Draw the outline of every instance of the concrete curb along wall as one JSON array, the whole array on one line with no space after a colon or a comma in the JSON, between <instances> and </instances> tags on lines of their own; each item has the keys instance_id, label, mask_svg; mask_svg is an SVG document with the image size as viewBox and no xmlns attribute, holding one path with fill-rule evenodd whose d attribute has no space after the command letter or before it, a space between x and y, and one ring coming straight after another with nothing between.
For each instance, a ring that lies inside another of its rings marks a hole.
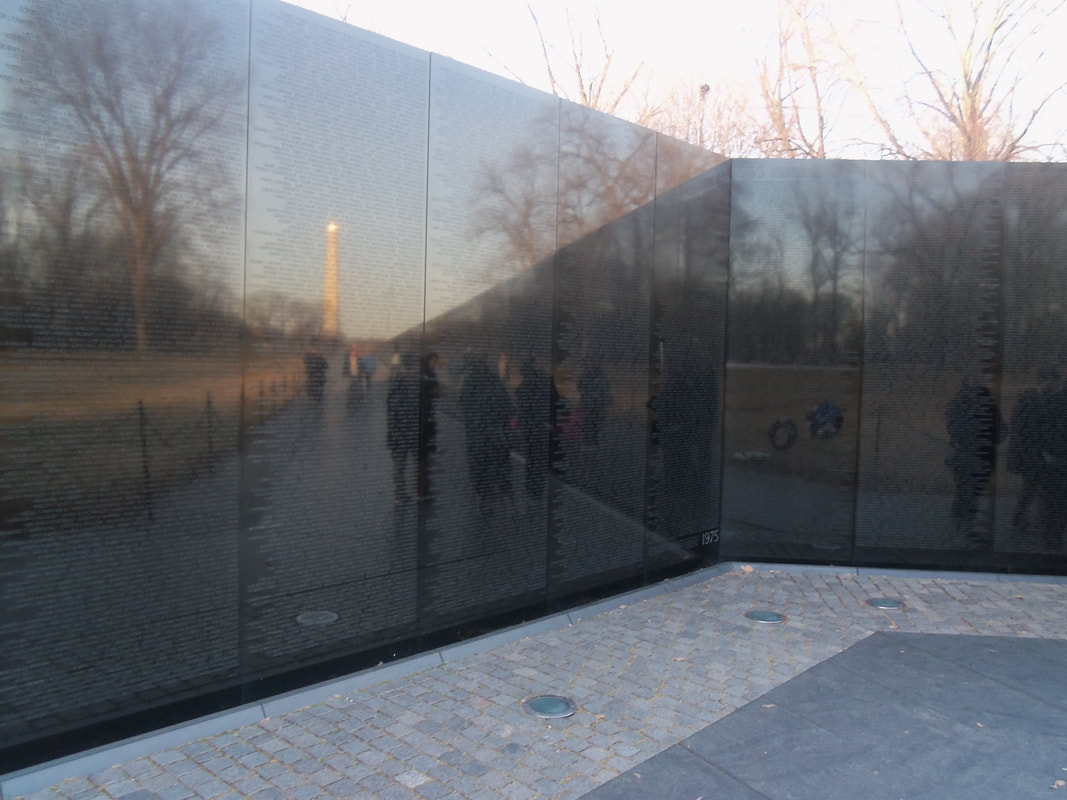
<instances>
[{"instance_id":1,"label":"concrete curb along wall","mask_svg":"<svg viewBox=\"0 0 1067 800\"><path fill-rule=\"evenodd\" d=\"M409 675L548 631L557 630L617 608L701 582L729 571L733 565L722 564L712 567L503 630L365 670L351 675L302 688L270 698L127 739L0 776L0 799L28 794L60 783L68 778L92 773L169 748L234 729L327 700L334 695L347 693L388 680Z\"/></svg>"},{"instance_id":2,"label":"concrete curb along wall","mask_svg":"<svg viewBox=\"0 0 1067 800\"><path fill-rule=\"evenodd\" d=\"M348 693L389 680L413 674L539 634L564 628L618 608L701 583L729 572L745 571L835 575L868 575L992 582L1018 582L1067 583L1067 577L1054 576L874 569L792 564L726 562L715 566L480 637L259 701L0 776L0 799L29 794L60 783L69 778L89 774L163 750L215 735L325 701L334 695Z\"/></svg>"}]
</instances>

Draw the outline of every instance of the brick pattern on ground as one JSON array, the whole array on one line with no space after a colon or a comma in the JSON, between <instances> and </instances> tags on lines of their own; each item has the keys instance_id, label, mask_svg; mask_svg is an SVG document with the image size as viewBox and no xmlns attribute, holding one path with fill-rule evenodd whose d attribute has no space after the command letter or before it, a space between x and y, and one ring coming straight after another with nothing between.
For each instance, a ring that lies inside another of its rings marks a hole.
<instances>
[{"instance_id":1,"label":"brick pattern on ground","mask_svg":"<svg viewBox=\"0 0 1067 800\"><path fill-rule=\"evenodd\" d=\"M878 630L1064 639L1067 584L1055 583L974 581L937 578L752 571L745 568L507 645L254 724L64 782L28 797L34 800L263 800L335 798L466 800L576 798ZM538 693L565 694L579 705L571 718L545 721L522 712L519 700ZM788 616L785 625L766 625L743 617L751 609L775 610ZM885 611L864 604L869 597L898 597L908 604L902 611Z\"/></svg>"}]
</instances>

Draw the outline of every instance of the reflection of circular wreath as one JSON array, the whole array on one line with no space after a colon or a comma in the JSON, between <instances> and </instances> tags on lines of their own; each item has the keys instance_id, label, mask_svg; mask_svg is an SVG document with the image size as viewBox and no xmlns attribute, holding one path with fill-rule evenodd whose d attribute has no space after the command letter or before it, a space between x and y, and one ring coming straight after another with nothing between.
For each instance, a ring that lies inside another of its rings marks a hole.
<instances>
[{"instance_id":1,"label":"reflection of circular wreath","mask_svg":"<svg viewBox=\"0 0 1067 800\"><path fill-rule=\"evenodd\" d=\"M782 451L789 449L796 439L798 434L797 428L794 422L789 418L780 418L770 427L769 434L772 446L776 450Z\"/></svg>"}]
</instances>

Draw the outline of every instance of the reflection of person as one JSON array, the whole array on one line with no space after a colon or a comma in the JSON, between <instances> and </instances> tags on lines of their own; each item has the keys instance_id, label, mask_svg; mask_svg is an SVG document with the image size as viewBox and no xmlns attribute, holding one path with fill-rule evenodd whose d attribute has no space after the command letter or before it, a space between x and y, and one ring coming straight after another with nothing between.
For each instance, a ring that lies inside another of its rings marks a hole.
<instances>
[{"instance_id":1,"label":"reflection of person","mask_svg":"<svg viewBox=\"0 0 1067 800\"><path fill-rule=\"evenodd\" d=\"M420 378L419 405L420 434L418 452L417 483L417 494L420 499L427 499L430 495L429 470L429 455L436 451L436 426L435 403L441 392L437 372L438 354L431 351L423 357Z\"/></svg>"},{"instance_id":2,"label":"reflection of person","mask_svg":"<svg viewBox=\"0 0 1067 800\"><path fill-rule=\"evenodd\" d=\"M328 363L319 346L318 337L312 337L309 347L304 359L306 380L306 387L308 396L317 403L323 399Z\"/></svg>"},{"instance_id":3,"label":"reflection of person","mask_svg":"<svg viewBox=\"0 0 1067 800\"><path fill-rule=\"evenodd\" d=\"M998 408L991 394L978 377L968 377L963 380L959 389L946 408L945 419L949 437L950 452L945 462L951 470L956 489L952 507L952 518L957 530L970 535L978 507L978 498L984 493L995 467L996 447L1004 438L1004 429Z\"/></svg>"},{"instance_id":4,"label":"reflection of person","mask_svg":"<svg viewBox=\"0 0 1067 800\"><path fill-rule=\"evenodd\" d=\"M712 502L713 433L717 422L718 406L718 387L716 374L710 365L695 360L670 369L658 395L652 398L649 404L653 412L653 435L661 453L664 472L663 491L665 496L664 515L671 518L677 531L691 533L705 526Z\"/></svg>"},{"instance_id":5,"label":"reflection of person","mask_svg":"<svg viewBox=\"0 0 1067 800\"><path fill-rule=\"evenodd\" d=\"M359 357L357 361L357 379L362 381L366 389L370 388L371 382L376 369L376 358L371 354L366 354Z\"/></svg>"},{"instance_id":6,"label":"reflection of person","mask_svg":"<svg viewBox=\"0 0 1067 800\"><path fill-rule=\"evenodd\" d=\"M1045 507L1044 532L1045 545L1056 548L1062 546L1063 534L1067 521L1067 385L1063 390L1050 396L1048 409L1049 427L1042 450L1044 465L1039 487L1040 496Z\"/></svg>"},{"instance_id":7,"label":"reflection of person","mask_svg":"<svg viewBox=\"0 0 1067 800\"><path fill-rule=\"evenodd\" d=\"M598 445L600 432L604 418L606 409L612 402L611 386L600 363L595 361L579 378L577 386L581 403L581 423L582 443L588 445Z\"/></svg>"},{"instance_id":8,"label":"reflection of person","mask_svg":"<svg viewBox=\"0 0 1067 800\"><path fill-rule=\"evenodd\" d=\"M346 376L356 376L358 369L358 351L357 346L353 343L346 357Z\"/></svg>"},{"instance_id":9,"label":"reflection of person","mask_svg":"<svg viewBox=\"0 0 1067 800\"><path fill-rule=\"evenodd\" d=\"M398 367L390 376L386 406L387 410L387 445L391 453L393 464L394 500L398 506L409 500L406 488L406 465L408 457L417 453L419 441L419 390L418 359L414 354L404 354Z\"/></svg>"},{"instance_id":10,"label":"reflection of person","mask_svg":"<svg viewBox=\"0 0 1067 800\"><path fill-rule=\"evenodd\" d=\"M1007 469L1022 479L1022 492L1019 497L1013 519L1014 527L1026 528L1029 508L1040 494L1046 494L1041 490L1049 482L1050 464L1047 460L1047 447L1055 437L1058 422L1055 415L1060 378L1058 371L1054 369L1043 369L1038 372L1037 387L1024 390L1020 395L1011 416L1010 437L1007 454ZM1044 511L1047 516L1049 510L1046 505Z\"/></svg>"},{"instance_id":11,"label":"reflection of person","mask_svg":"<svg viewBox=\"0 0 1067 800\"><path fill-rule=\"evenodd\" d=\"M506 497L511 495L510 461L506 430L512 415L512 404L506 388L499 376L482 357L471 361L461 390L460 403L464 421L469 474L472 488L480 508L495 491Z\"/></svg>"},{"instance_id":12,"label":"reflection of person","mask_svg":"<svg viewBox=\"0 0 1067 800\"><path fill-rule=\"evenodd\" d=\"M517 415L525 462L525 491L528 499L539 499L543 494L549 466L550 426L551 409L560 401L553 379L538 369L533 358L525 360L520 368L522 380L515 392Z\"/></svg>"}]
</instances>

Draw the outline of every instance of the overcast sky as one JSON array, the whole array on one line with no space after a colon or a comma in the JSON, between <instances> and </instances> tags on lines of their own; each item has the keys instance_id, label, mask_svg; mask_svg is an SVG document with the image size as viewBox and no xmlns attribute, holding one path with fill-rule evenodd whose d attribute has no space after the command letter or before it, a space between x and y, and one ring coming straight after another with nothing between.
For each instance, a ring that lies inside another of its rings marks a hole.
<instances>
[{"instance_id":1,"label":"overcast sky","mask_svg":"<svg viewBox=\"0 0 1067 800\"><path fill-rule=\"evenodd\" d=\"M778 0L744 0L740 2L694 2L690 0L659 0L621 3L616 0L531 0L547 40L563 49L568 45L567 16L569 11L583 35L590 65L601 65L595 23L597 7L607 40L616 54L611 74L619 80L644 61L653 96L673 85L740 81L754 92L755 61L774 37ZM548 82L539 43L526 0L378 0L374 2L351 2L347 0L286 0L293 3L398 40L548 90ZM905 80L917 71L903 43L896 38L898 4L887 0L862 4L849 0L827 0L833 9L834 22L887 104L912 93ZM1028 74L1026 104L1067 80L1067 50L1061 39L1067 28L1067 5L1060 0L1035 0L1046 9L1059 6L1056 16L1035 15L1039 29L1020 59ZM951 51L935 11L946 7L962 28L973 15L968 10L975 0L899 0L908 31L925 56L948 58ZM1043 113L1039 133L1042 141L1063 141L1067 123L1067 92L1061 91L1059 99ZM843 155L870 158L870 154L853 151ZM857 116L867 117L864 109L856 109ZM988 8L995 0L982 0Z\"/></svg>"}]
</instances>

